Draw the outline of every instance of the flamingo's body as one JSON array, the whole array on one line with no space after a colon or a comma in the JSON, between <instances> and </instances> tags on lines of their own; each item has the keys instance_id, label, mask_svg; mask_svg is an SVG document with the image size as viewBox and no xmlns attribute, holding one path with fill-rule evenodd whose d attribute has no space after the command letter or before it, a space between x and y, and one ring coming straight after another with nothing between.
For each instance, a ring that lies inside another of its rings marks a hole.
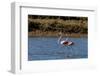
<instances>
[{"instance_id":1,"label":"flamingo's body","mask_svg":"<svg viewBox=\"0 0 100 76\"><path fill-rule=\"evenodd\" d=\"M61 45L69 45L67 46L73 45L73 42L69 41L65 41L67 40L64 41L64 40L60 42Z\"/></svg>"},{"instance_id":2,"label":"flamingo's body","mask_svg":"<svg viewBox=\"0 0 100 76\"><path fill-rule=\"evenodd\" d=\"M62 46L63 45L69 46L74 44L72 41L68 41L68 37L66 40L62 40L62 36L60 36L58 40L58 44L59 42Z\"/></svg>"}]
</instances>

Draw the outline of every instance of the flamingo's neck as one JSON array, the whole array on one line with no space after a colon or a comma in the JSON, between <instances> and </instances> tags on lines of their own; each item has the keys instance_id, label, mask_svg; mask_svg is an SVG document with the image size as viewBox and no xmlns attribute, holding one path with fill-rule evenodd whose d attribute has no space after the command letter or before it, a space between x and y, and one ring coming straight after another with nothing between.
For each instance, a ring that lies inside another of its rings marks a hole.
<instances>
[{"instance_id":1,"label":"flamingo's neck","mask_svg":"<svg viewBox=\"0 0 100 76\"><path fill-rule=\"evenodd\" d=\"M60 43L62 39L62 36L60 36L58 40L58 43Z\"/></svg>"}]
</instances>

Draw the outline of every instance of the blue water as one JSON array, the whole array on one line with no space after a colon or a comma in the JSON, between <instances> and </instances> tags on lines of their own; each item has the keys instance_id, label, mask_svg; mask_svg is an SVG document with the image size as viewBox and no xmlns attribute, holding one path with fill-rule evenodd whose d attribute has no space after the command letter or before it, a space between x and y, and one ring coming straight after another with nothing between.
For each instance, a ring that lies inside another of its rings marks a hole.
<instances>
[{"instance_id":1,"label":"blue water","mask_svg":"<svg viewBox=\"0 0 100 76\"><path fill-rule=\"evenodd\" d=\"M28 59L29 61L36 60L48 60L63 59L74 59L83 58L87 58L88 56L88 46L87 39L86 37L78 38L70 38L69 40L75 43L73 44L75 45L69 46L65 46L58 44L57 40L59 39L56 37L41 37L43 38L39 37L29 37L28 42Z\"/></svg>"}]
</instances>

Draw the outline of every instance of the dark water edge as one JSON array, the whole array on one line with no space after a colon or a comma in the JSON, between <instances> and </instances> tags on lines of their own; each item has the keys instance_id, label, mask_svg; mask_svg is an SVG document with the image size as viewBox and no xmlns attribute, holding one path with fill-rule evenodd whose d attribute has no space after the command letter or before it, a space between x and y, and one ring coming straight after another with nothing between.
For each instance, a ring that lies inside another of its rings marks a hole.
<instances>
[{"instance_id":1,"label":"dark water edge","mask_svg":"<svg viewBox=\"0 0 100 76\"><path fill-rule=\"evenodd\" d=\"M84 59L88 59L88 55L87 57L82 57L84 58L80 57L82 58L67 58L63 59L65 58L62 58L58 59L60 58L56 59L58 58L54 59L33 59L35 60L31 59L28 59L28 61L46 61L59 60L72 60L76 59L74 60L79 59L77 60Z\"/></svg>"}]
</instances>

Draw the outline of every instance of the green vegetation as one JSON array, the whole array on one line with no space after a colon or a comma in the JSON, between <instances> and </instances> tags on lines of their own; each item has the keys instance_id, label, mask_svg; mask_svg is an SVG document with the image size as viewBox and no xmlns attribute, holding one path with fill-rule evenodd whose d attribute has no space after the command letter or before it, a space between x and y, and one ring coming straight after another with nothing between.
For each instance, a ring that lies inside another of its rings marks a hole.
<instances>
[{"instance_id":1,"label":"green vegetation","mask_svg":"<svg viewBox=\"0 0 100 76\"><path fill-rule=\"evenodd\" d=\"M50 36L54 35L60 32L64 33L67 34L65 33L72 34L87 34L88 30L88 21L87 17L75 17L61 16L44 16L32 15L28 15L28 26L29 36L39 36L37 35L41 36L39 35L44 35L44 36L48 34L50 34Z\"/></svg>"}]
</instances>

